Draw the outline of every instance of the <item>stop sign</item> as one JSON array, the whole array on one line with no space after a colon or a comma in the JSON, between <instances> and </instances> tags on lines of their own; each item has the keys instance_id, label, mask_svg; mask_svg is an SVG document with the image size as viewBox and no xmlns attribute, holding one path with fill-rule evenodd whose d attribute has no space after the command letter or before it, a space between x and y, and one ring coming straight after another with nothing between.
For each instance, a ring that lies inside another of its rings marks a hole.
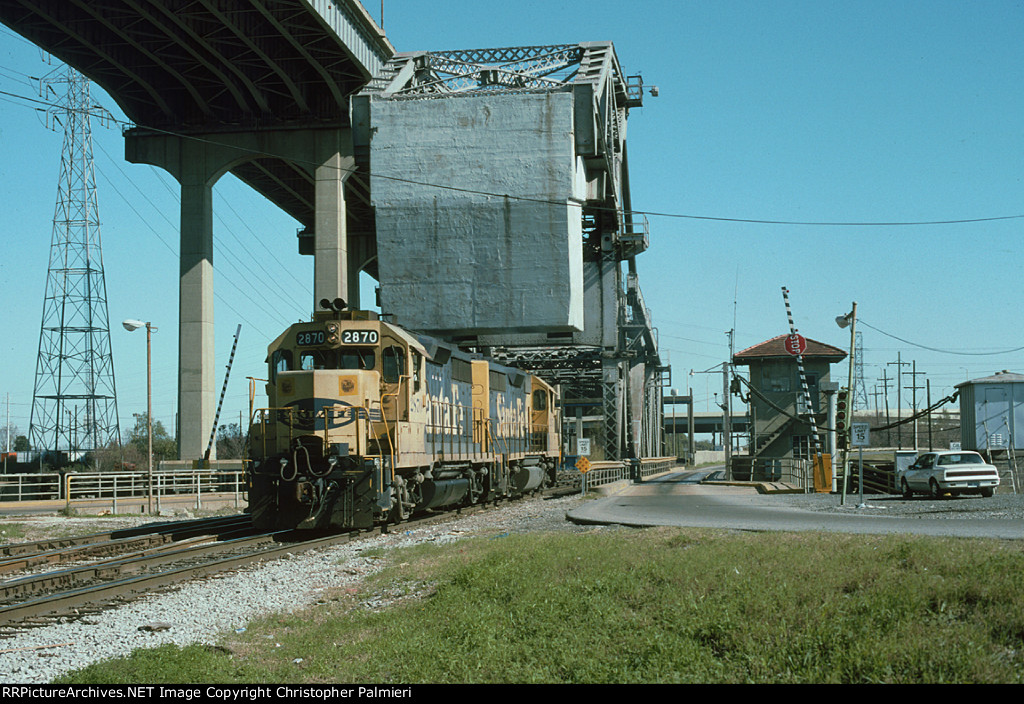
<instances>
[{"instance_id":1,"label":"stop sign","mask_svg":"<svg viewBox=\"0 0 1024 704\"><path fill-rule=\"evenodd\" d=\"M795 333L788 336L785 341L785 348L788 353L794 356L798 356L803 354L807 346L806 339L800 335Z\"/></svg>"}]
</instances>

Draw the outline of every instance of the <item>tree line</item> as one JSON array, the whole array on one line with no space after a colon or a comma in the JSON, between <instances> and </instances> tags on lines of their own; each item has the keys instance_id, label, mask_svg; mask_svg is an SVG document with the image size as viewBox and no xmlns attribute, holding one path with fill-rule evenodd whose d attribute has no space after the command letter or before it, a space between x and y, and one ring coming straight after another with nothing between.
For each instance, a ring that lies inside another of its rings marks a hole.
<instances>
[{"instance_id":1,"label":"tree line","mask_svg":"<svg viewBox=\"0 0 1024 704\"><path fill-rule=\"evenodd\" d=\"M147 413L134 413L134 425L124 436L122 441L114 441L103 447L90 452L86 462L90 467L99 471L109 471L129 469L142 469L148 466L147 458L149 425ZM216 440L216 455L218 459L245 459L248 455L247 434L237 422L219 425ZM172 437L160 420L154 420L152 428L153 437L152 442L154 467L164 460L195 459L202 458L178 458L176 438ZM11 442L8 448L6 427L0 433L0 445L4 452L26 452L34 449L42 450L47 448L32 448L27 435L19 434L16 426L10 425Z\"/></svg>"}]
</instances>

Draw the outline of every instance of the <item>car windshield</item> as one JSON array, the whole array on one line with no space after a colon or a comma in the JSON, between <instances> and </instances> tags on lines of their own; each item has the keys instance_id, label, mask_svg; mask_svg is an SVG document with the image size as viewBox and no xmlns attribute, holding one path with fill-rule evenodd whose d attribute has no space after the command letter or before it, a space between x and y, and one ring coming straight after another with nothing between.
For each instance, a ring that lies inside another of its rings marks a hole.
<instances>
[{"instance_id":1,"label":"car windshield","mask_svg":"<svg viewBox=\"0 0 1024 704\"><path fill-rule=\"evenodd\" d=\"M983 459L976 453L971 452L965 453L942 455L938 456L938 464L943 466L947 465L970 464L984 464Z\"/></svg>"}]
</instances>

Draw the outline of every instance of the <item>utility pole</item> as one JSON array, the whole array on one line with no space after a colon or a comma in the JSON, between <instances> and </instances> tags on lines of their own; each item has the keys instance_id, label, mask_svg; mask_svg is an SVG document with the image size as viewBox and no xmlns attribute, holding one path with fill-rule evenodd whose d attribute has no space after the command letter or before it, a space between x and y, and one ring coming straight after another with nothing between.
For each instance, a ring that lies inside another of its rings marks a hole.
<instances>
[{"instance_id":1,"label":"utility pole","mask_svg":"<svg viewBox=\"0 0 1024 704\"><path fill-rule=\"evenodd\" d=\"M731 428L730 394L729 383L729 361L723 364L723 393L724 395L722 407L724 412L723 427L723 443L725 451L726 478L727 482L732 480L731 446L732 441Z\"/></svg>"},{"instance_id":2,"label":"utility pole","mask_svg":"<svg viewBox=\"0 0 1024 704\"><path fill-rule=\"evenodd\" d=\"M929 450L934 450L932 430L932 413L928 412L928 444ZM928 408L932 408L931 407L930 379L926 379L926 403Z\"/></svg>"},{"instance_id":3,"label":"utility pole","mask_svg":"<svg viewBox=\"0 0 1024 704\"><path fill-rule=\"evenodd\" d=\"M886 363L889 365L897 365L896 375L897 405L897 422L901 421L901 406L902 402L901 398L902 382L901 384L902 373L901 366L910 366L910 363L905 363L901 361L901 353L898 351L897 361ZM898 449L902 449L902 426L897 424L897 445Z\"/></svg>"},{"instance_id":4,"label":"utility pole","mask_svg":"<svg viewBox=\"0 0 1024 704\"><path fill-rule=\"evenodd\" d=\"M878 385L874 384L872 391L873 404L874 410L875 422L878 423L880 418L879 409L879 398L882 392L878 389Z\"/></svg>"},{"instance_id":5,"label":"utility pole","mask_svg":"<svg viewBox=\"0 0 1024 704\"><path fill-rule=\"evenodd\" d=\"M883 369L882 385L883 387L882 391L885 407L886 426L890 425L890 418L888 398L888 392L890 387L889 380L887 376L887 369ZM890 447L892 446L891 437L891 428L887 428L886 432L887 434L886 444Z\"/></svg>"},{"instance_id":6,"label":"utility pole","mask_svg":"<svg viewBox=\"0 0 1024 704\"><path fill-rule=\"evenodd\" d=\"M912 371L903 373L912 376L912 386L908 387L912 393L912 403L913 415L917 416L917 390L925 388L917 385L916 376L920 374L924 376L925 372L916 372L916 360L913 360L912 367ZM918 421L915 416L913 428L914 449L917 450L919 445L918 436Z\"/></svg>"},{"instance_id":7,"label":"utility pole","mask_svg":"<svg viewBox=\"0 0 1024 704\"><path fill-rule=\"evenodd\" d=\"M694 426L695 420L692 385L688 387L689 400L688 407L688 451L691 462L695 465L695 450L694 439L695 433Z\"/></svg>"}]
</instances>

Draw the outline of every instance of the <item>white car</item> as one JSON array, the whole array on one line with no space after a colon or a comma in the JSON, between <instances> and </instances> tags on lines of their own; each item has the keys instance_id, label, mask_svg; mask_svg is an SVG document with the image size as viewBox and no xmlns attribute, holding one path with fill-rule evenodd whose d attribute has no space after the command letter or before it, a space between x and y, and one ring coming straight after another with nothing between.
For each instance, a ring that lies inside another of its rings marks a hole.
<instances>
[{"instance_id":1,"label":"white car","mask_svg":"<svg viewBox=\"0 0 1024 704\"><path fill-rule=\"evenodd\" d=\"M904 498L911 498L915 492L928 494L931 498L939 498L946 492L954 495L972 493L980 494L985 497L991 497L999 484L998 470L993 466L985 462L978 453L966 451L942 451L924 453L918 456L915 462L904 470L899 478L899 485Z\"/></svg>"}]
</instances>

